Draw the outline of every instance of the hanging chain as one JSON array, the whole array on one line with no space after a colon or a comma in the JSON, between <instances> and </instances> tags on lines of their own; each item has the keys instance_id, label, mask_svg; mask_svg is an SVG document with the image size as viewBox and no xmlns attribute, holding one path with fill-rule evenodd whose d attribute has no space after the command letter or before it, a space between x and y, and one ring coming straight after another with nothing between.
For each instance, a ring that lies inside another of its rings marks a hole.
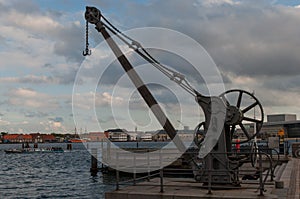
<instances>
[{"instance_id":1,"label":"hanging chain","mask_svg":"<svg viewBox=\"0 0 300 199\"><path fill-rule=\"evenodd\" d=\"M83 56L91 55L91 50L89 49L88 34L88 22L86 19L86 47L84 51L83 52Z\"/></svg>"}]
</instances>

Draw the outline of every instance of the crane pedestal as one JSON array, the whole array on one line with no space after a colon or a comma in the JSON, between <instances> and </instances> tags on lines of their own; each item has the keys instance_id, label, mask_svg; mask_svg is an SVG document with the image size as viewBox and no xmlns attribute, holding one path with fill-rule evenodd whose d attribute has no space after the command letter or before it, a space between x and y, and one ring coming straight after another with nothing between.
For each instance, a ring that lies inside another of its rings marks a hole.
<instances>
[{"instance_id":1,"label":"crane pedestal","mask_svg":"<svg viewBox=\"0 0 300 199\"><path fill-rule=\"evenodd\" d=\"M196 181L201 183L208 184L226 186L226 187L230 186L237 187L240 183L238 176L238 163L233 161L229 160L228 153L223 152L231 150L223 143L226 143L225 135L224 130L217 143L214 147L212 151L203 159L203 163L202 168L195 172L195 177Z\"/></svg>"}]
</instances>

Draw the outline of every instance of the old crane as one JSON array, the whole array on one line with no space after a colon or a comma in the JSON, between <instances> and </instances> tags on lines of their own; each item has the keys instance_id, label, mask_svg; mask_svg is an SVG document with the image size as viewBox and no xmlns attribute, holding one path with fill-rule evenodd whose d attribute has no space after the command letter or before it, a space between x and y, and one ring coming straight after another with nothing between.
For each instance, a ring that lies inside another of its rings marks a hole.
<instances>
[{"instance_id":1,"label":"old crane","mask_svg":"<svg viewBox=\"0 0 300 199\"><path fill-rule=\"evenodd\" d=\"M246 91L237 89L228 91L217 96L204 96L190 85L183 75L163 65L149 54L141 44L124 34L111 24L101 13L96 7L86 7L85 18L87 23L94 24L98 32L100 32L140 94L159 122L180 151L186 151L186 147L181 140L176 140L176 130L136 71L113 39L110 34L115 35L145 60L157 68L172 80L179 84L185 90L194 97L204 113L205 121L200 123L196 129L195 137L198 137L196 133L203 129L203 133L204 139L195 141L199 148L199 151L193 155L188 155L188 158L195 159L201 154L201 148L205 148L206 145L212 144L210 136L219 132L220 135L213 145L210 151L211 156L207 156L203 157L204 163L201 168L194 161L190 161L194 170L194 178L199 182L208 183L210 177L210 183L222 185L235 186L239 185L238 169L244 162L255 159L256 155L233 157L232 152L232 146L235 142L234 137L238 129L241 134L244 134L244 139L239 143L249 142L259 133L262 126L264 117L262 105L254 95ZM246 114L250 112L255 108L258 116L259 113L261 117L250 117ZM250 123L257 128L254 134L246 126ZM87 43L84 55L90 54ZM209 169L214 172L208 173Z\"/></svg>"}]
</instances>

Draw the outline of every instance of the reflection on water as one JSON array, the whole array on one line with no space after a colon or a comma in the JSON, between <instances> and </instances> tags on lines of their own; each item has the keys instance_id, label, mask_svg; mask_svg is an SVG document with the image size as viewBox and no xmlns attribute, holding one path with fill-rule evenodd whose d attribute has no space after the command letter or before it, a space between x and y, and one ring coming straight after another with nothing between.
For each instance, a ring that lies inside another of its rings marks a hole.
<instances>
[{"instance_id":1,"label":"reflection on water","mask_svg":"<svg viewBox=\"0 0 300 199\"><path fill-rule=\"evenodd\" d=\"M104 198L104 192L113 189L114 177L106 176L104 181L102 174L100 173L95 177L91 177L89 172L90 166L90 155L82 144L78 144L73 144L73 149L71 152L59 153L44 153L22 154L6 154L3 150L13 148L20 148L22 145L8 144L0 144L0 198L58 198L62 197L69 198ZM40 147L60 146L66 150L66 143L61 144L40 144Z\"/></svg>"}]
</instances>

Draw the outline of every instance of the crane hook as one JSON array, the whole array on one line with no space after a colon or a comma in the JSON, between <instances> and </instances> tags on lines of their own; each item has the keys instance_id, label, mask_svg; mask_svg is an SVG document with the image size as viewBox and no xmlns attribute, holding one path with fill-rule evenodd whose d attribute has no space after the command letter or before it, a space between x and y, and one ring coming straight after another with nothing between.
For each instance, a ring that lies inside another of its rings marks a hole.
<instances>
[{"instance_id":1,"label":"crane hook","mask_svg":"<svg viewBox=\"0 0 300 199\"><path fill-rule=\"evenodd\" d=\"M88 34L88 22L86 19L86 47L84 51L83 52L83 56L91 55L91 50L89 49Z\"/></svg>"}]
</instances>

